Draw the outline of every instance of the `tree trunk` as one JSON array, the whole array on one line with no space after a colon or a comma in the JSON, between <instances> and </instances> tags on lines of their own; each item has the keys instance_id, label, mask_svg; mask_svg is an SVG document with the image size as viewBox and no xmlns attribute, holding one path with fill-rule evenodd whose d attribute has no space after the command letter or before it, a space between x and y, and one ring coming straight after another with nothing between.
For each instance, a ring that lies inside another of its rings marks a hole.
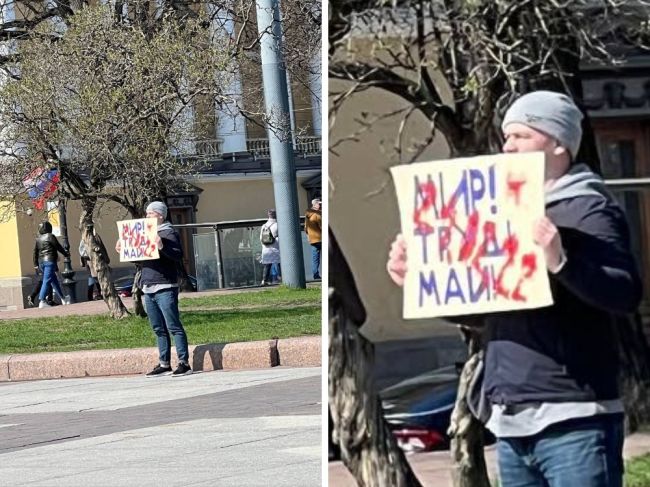
<instances>
[{"instance_id":1,"label":"tree trunk","mask_svg":"<svg viewBox=\"0 0 650 487\"><path fill-rule=\"evenodd\" d=\"M452 481L454 487L490 487L484 455L484 427L472 414L467 404L467 397L469 385L479 362L480 343L477 332L467 331L465 335L469 350L469 357L462 370L460 378L456 401L451 417L448 433L451 438L450 451L453 463L452 470Z\"/></svg>"},{"instance_id":2,"label":"tree trunk","mask_svg":"<svg viewBox=\"0 0 650 487\"><path fill-rule=\"evenodd\" d=\"M108 307L111 317L118 319L124 318L129 315L127 308L125 307L116 291L110 276L110 271L98 241L95 237L93 230L94 225L92 216L96 203L96 199L83 199L80 220L80 225L83 242L88 250L91 268L97 273L97 278L102 292L103 298Z\"/></svg>"},{"instance_id":3,"label":"tree trunk","mask_svg":"<svg viewBox=\"0 0 650 487\"><path fill-rule=\"evenodd\" d=\"M140 286L141 277L142 269L141 265L136 264L136 271L132 288L132 295L134 307L134 311L137 316L142 317L147 317L146 310L143 303L143 292Z\"/></svg>"},{"instance_id":4,"label":"tree trunk","mask_svg":"<svg viewBox=\"0 0 650 487\"><path fill-rule=\"evenodd\" d=\"M365 310L359 296L350 270L333 235L330 230L329 251L330 272L329 309L329 402L333 424L333 442L339 445L343 462L361 487L369 486L416 487L421 485L384 421L381 403L375 389L373 365L374 359L374 346L357 331L365 320Z\"/></svg>"}]
</instances>

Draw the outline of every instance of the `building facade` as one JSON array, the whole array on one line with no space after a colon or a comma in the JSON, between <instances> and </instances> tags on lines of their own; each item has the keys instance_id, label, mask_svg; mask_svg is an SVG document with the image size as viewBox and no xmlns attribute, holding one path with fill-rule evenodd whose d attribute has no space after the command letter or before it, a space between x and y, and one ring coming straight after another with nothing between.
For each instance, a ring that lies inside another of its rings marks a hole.
<instances>
[{"instance_id":1,"label":"building facade","mask_svg":"<svg viewBox=\"0 0 650 487\"><path fill-rule=\"evenodd\" d=\"M239 106L254 112L263 106L261 66L249 62L245 68L237 72L227 90L233 104L217 106L209 100L201 99L184 114L184 122L192 125L194 136L183 144L176 157L189 159L201 163L202 170L189 181L191 188L168 196L169 218L173 224L183 224L258 219L265 217L268 209L275 207L268 136L262 115L245 117L240 113ZM287 89L290 99L291 123L299 212L303 215L313 198L321 195L321 116L320 57L312 63L314 73L288 78ZM26 305L26 300L35 282L32 255L38 224L44 219L57 220L56 211L48 213L34 210L31 215L13 211L0 227L0 306L0 310L20 309ZM133 264L121 264L112 246L117 237L116 221L128 218L126 210L109 203L99 205L95 215L96 229L108 248L114 277L133 272ZM79 268L78 248L80 240L79 222L80 208L76 201L70 201L67 206L68 233L78 297L84 295L86 271ZM181 235L185 253L185 267L190 274L194 271L194 234L209 231L200 229L182 229ZM235 36L239 28L230 18L216 15L214 30L220 30L222 36ZM20 9L20 3L3 3L2 24L28 15Z\"/></svg>"}]
</instances>

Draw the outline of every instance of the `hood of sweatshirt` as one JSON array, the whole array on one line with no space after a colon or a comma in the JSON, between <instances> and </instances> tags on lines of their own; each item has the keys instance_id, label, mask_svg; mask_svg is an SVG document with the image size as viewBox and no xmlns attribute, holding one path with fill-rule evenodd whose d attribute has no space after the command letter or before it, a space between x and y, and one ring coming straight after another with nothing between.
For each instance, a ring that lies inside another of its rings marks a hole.
<instances>
[{"instance_id":1,"label":"hood of sweatshirt","mask_svg":"<svg viewBox=\"0 0 650 487\"><path fill-rule=\"evenodd\" d=\"M601 177L595 173L585 164L576 164L570 168L568 172L555 181L555 183L545 191L545 204L547 205L561 200L570 199L581 196L599 196L611 201L615 199L614 198Z\"/></svg>"}]
</instances>

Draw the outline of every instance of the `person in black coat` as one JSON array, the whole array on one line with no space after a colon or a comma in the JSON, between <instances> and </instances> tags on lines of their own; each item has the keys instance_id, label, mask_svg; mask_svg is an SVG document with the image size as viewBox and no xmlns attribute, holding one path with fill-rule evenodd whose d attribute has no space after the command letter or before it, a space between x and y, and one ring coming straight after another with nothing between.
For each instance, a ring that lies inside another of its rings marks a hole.
<instances>
[{"instance_id":1,"label":"person in black coat","mask_svg":"<svg viewBox=\"0 0 650 487\"><path fill-rule=\"evenodd\" d=\"M42 284L39 296L39 308L45 308L50 307L46 300L47 290L50 285L61 299L62 304L66 305L70 304L70 297L63 295L56 273L58 270L57 264L59 252L69 258L69 252L62 247L55 236L52 233L52 226L49 222L45 221L39 225L39 236L36 238L33 255L33 261L35 270L40 270L43 275Z\"/></svg>"}]
</instances>

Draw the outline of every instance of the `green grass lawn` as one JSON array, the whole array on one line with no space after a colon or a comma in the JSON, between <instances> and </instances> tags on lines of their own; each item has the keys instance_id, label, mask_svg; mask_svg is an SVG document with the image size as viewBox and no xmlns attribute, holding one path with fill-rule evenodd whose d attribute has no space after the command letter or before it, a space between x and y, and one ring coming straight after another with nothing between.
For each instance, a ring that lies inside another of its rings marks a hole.
<instances>
[{"instance_id":1,"label":"green grass lawn","mask_svg":"<svg viewBox=\"0 0 650 487\"><path fill-rule=\"evenodd\" d=\"M181 318L187 332L190 344L218 343L259 340L321 334L321 310L320 289L295 290L280 287L259 292L247 292L230 295L181 300ZM0 352L5 354L125 348L150 347L156 346L156 341L147 319L133 316L122 320L113 320L107 315L95 315L0 321ZM201 307L216 309L195 309Z\"/></svg>"},{"instance_id":2,"label":"green grass lawn","mask_svg":"<svg viewBox=\"0 0 650 487\"><path fill-rule=\"evenodd\" d=\"M320 305L321 301L321 286L317 287L305 289L294 289L281 286L267 289L262 291L244 292L233 294L216 295L197 298L189 298L181 299L179 305L181 309L194 309L198 308L221 309L236 307L259 307L266 308L270 305L276 307L280 306L287 307L306 305Z\"/></svg>"},{"instance_id":3,"label":"green grass lawn","mask_svg":"<svg viewBox=\"0 0 650 487\"><path fill-rule=\"evenodd\" d=\"M643 456L635 458L626 463L625 469L626 469L624 486L629 487L650 487L650 453Z\"/></svg>"}]
</instances>

